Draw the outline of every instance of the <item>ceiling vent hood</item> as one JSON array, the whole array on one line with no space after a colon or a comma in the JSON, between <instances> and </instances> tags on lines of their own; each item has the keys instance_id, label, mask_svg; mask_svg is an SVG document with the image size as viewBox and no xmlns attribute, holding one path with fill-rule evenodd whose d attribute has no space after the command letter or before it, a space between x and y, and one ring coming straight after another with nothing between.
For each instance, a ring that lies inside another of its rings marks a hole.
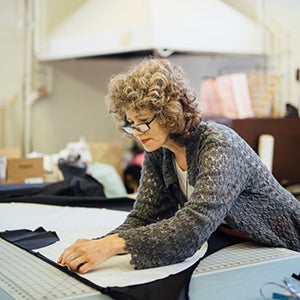
<instances>
[{"instance_id":1,"label":"ceiling vent hood","mask_svg":"<svg viewBox=\"0 0 300 300\"><path fill-rule=\"evenodd\" d=\"M45 12L37 15L44 17L36 20L38 24L36 34L35 53L39 61L56 60L116 54L131 52L155 50L162 56L168 56L174 52L195 53L213 53L261 55L266 53L266 33L262 26L220 0L110 0L88 0L70 16L64 20L46 36L40 29L45 27ZM45 9L39 5L39 9Z\"/></svg>"}]
</instances>

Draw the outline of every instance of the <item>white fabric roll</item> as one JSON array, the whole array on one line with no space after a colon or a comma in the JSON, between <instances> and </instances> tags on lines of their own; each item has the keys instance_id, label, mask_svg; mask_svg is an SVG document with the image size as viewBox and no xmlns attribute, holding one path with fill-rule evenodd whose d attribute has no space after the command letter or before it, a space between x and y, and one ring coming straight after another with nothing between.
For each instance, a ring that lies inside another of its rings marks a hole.
<instances>
[{"instance_id":1,"label":"white fabric roll","mask_svg":"<svg viewBox=\"0 0 300 300\"><path fill-rule=\"evenodd\" d=\"M273 160L274 146L274 138L272 135L266 134L264 134L259 137L258 150L258 154L262 161L267 167L272 173Z\"/></svg>"}]
</instances>

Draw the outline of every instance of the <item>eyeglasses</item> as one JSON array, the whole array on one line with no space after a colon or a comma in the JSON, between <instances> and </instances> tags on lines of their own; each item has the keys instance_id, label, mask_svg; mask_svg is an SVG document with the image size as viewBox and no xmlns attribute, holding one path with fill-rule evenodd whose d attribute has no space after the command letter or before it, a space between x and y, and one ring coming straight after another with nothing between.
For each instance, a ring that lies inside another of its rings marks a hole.
<instances>
[{"instance_id":1,"label":"eyeglasses","mask_svg":"<svg viewBox=\"0 0 300 300\"><path fill-rule=\"evenodd\" d=\"M144 123L139 124L135 126L130 126L125 124L122 128L126 133L133 135L135 129L136 130L139 132L144 133L151 129L149 125L154 121L157 116L155 114L154 116Z\"/></svg>"}]
</instances>

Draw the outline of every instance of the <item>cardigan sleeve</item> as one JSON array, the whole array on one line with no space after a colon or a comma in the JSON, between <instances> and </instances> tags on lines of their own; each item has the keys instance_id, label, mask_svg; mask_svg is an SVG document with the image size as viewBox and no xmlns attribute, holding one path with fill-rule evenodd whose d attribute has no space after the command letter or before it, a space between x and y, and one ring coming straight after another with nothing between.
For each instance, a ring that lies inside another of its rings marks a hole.
<instances>
[{"instance_id":1,"label":"cardigan sleeve","mask_svg":"<svg viewBox=\"0 0 300 300\"><path fill-rule=\"evenodd\" d=\"M136 200L133 208L122 225L114 229L112 233L116 233L123 232L130 229L137 228L158 222L159 220L168 218L174 215L178 206L172 198L171 200L167 189L165 186L161 171L162 157L162 151L157 151L156 153L152 154L147 153L145 156Z\"/></svg>"}]
</instances>

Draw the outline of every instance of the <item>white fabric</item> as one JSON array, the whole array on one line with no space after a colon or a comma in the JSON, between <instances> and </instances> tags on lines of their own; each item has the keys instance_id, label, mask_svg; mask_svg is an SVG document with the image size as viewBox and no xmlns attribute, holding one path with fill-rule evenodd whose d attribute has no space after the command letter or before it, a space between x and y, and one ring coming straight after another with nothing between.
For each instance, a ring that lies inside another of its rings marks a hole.
<instances>
[{"instance_id":1,"label":"white fabric","mask_svg":"<svg viewBox=\"0 0 300 300\"><path fill-rule=\"evenodd\" d=\"M63 207L47 205L12 203L0 203L0 231L19 229L29 229L33 230L41 226L46 230L51 231L55 231L59 237L60 241L47 247L35 250L56 262L61 252L78 238L92 238L102 236L122 223L128 213L126 212L105 209L68 207ZM204 255L207 249L207 243L205 243L199 251L193 256L181 263L168 266L136 271L130 263L130 255L122 255L113 257L102 264L95 270L81 276L87 279L102 287L113 286L124 286L144 283L167 277L171 274L175 274L189 267Z\"/></svg>"}]
</instances>

